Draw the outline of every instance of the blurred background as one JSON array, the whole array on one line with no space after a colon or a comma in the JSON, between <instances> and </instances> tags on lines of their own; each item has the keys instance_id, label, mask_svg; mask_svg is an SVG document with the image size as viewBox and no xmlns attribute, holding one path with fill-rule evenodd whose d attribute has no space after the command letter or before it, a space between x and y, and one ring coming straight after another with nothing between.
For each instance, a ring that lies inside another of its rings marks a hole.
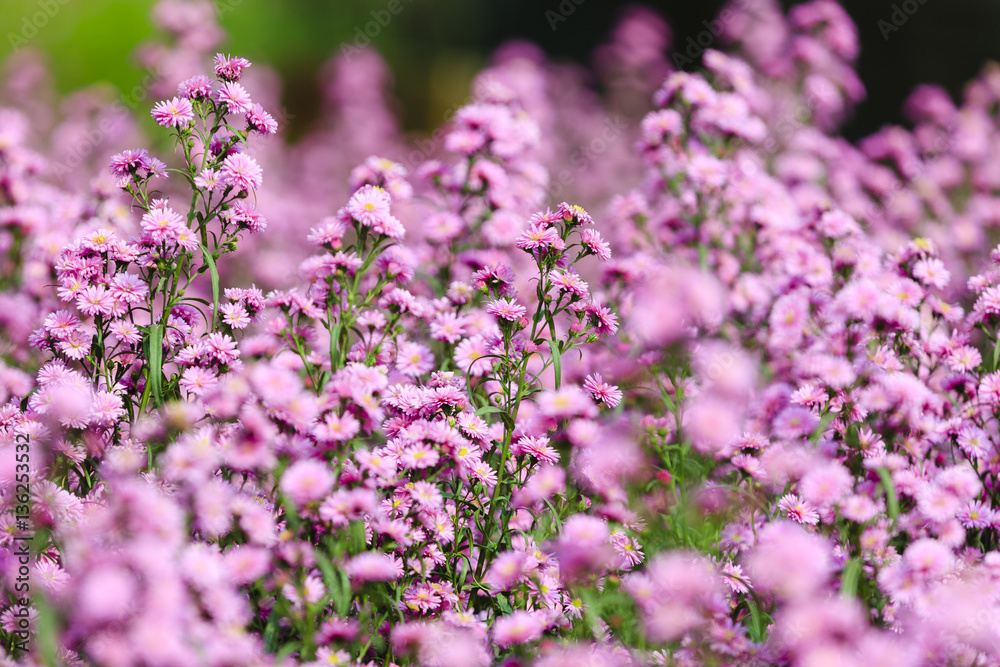
<instances>
[{"instance_id":1,"label":"blurred background","mask_svg":"<svg viewBox=\"0 0 1000 667\"><path fill-rule=\"evenodd\" d=\"M222 24L228 32L227 50L273 66L281 73L285 84L283 104L291 120L289 131L294 135L316 118L319 108L316 80L323 63L346 43L363 43L365 27L396 1L402 10L377 30L371 44L386 58L395 75L394 90L405 130L424 131L439 126L446 113L468 97L468 84L496 47L511 39L526 39L539 45L554 59L588 63L595 47L605 41L618 16L629 3L610 0L281 0L215 0ZM958 99L965 83L990 59L1000 59L1000 3L995 0L844 0L842 4L858 24L862 49L858 69L869 95L844 130L851 139L869 134L883 124L900 122L900 104L918 82L940 83ZM154 33L148 18L154 0L0 0L0 57L6 58L18 48L34 48L46 54L59 90L66 92L97 82L106 82L127 91L143 77L134 55L136 47ZM673 31L673 49L681 48L716 16L723 1L651 0L643 3L665 15Z\"/></svg>"}]
</instances>

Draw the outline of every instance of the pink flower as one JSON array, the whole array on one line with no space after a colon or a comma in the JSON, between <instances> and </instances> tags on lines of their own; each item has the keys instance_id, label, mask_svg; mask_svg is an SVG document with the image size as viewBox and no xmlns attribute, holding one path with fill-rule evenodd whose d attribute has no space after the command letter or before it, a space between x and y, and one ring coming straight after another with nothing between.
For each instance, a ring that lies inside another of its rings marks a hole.
<instances>
[{"instance_id":1,"label":"pink flower","mask_svg":"<svg viewBox=\"0 0 1000 667\"><path fill-rule=\"evenodd\" d=\"M520 644L532 642L540 639L545 629L544 625L536 614L521 610L516 610L510 615L501 617L496 620L492 630L494 642L502 647L507 647L513 644Z\"/></svg>"},{"instance_id":2,"label":"pink flower","mask_svg":"<svg viewBox=\"0 0 1000 667\"><path fill-rule=\"evenodd\" d=\"M364 226L373 227L384 222L390 215L390 195L382 188L370 185L366 185L353 194L348 203L346 210L349 215Z\"/></svg>"},{"instance_id":3,"label":"pink flower","mask_svg":"<svg viewBox=\"0 0 1000 667\"><path fill-rule=\"evenodd\" d=\"M330 492L334 483L334 479L328 465L324 462L312 459L305 459L293 463L284 473L281 478L280 489L291 501L300 506L320 500Z\"/></svg>"},{"instance_id":4,"label":"pink flower","mask_svg":"<svg viewBox=\"0 0 1000 667\"><path fill-rule=\"evenodd\" d=\"M537 402L539 412L546 416L558 419L576 416L588 416L594 413L595 408L591 399L580 387L573 385L566 385L558 390L547 390L540 393Z\"/></svg>"},{"instance_id":5,"label":"pink flower","mask_svg":"<svg viewBox=\"0 0 1000 667\"><path fill-rule=\"evenodd\" d=\"M225 158L221 171L222 182L238 191L252 191L258 189L262 183L262 170L254 159L244 153L235 153Z\"/></svg>"},{"instance_id":6,"label":"pink flower","mask_svg":"<svg viewBox=\"0 0 1000 667\"><path fill-rule=\"evenodd\" d=\"M177 128L190 124L194 118L194 111L191 102L187 99L183 97L175 97L169 100L159 102L154 107L151 114L153 119L160 125L164 127L168 127L172 126Z\"/></svg>"},{"instance_id":7,"label":"pink flower","mask_svg":"<svg viewBox=\"0 0 1000 667\"><path fill-rule=\"evenodd\" d=\"M483 578L483 583L494 590L501 591L508 590L516 584L523 574L527 556L522 551L506 551L497 556Z\"/></svg>"},{"instance_id":8,"label":"pink flower","mask_svg":"<svg viewBox=\"0 0 1000 667\"><path fill-rule=\"evenodd\" d=\"M759 530L757 544L751 551L745 563L748 573L754 580L759 589L772 592L786 599L802 599L823 588L832 572L833 564L830 545L824 538L811 534L790 521L777 521Z\"/></svg>"},{"instance_id":9,"label":"pink flower","mask_svg":"<svg viewBox=\"0 0 1000 667\"><path fill-rule=\"evenodd\" d=\"M228 81L235 82L240 80L243 70L251 66L250 60L240 57L235 57L219 53L215 55L214 64L214 73L221 79Z\"/></svg>"},{"instance_id":10,"label":"pink flower","mask_svg":"<svg viewBox=\"0 0 1000 667\"><path fill-rule=\"evenodd\" d=\"M516 321L521 319L526 313L526 309L523 305L518 304L512 299L506 299L502 298L493 301L487 305L486 312L503 320L510 321Z\"/></svg>"},{"instance_id":11,"label":"pink flower","mask_svg":"<svg viewBox=\"0 0 1000 667\"><path fill-rule=\"evenodd\" d=\"M250 95L239 83L233 82L226 82L222 86L219 92L219 101L225 104L229 113L238 114L245 114L251 110L252 102Z\"/></svg>"},{"instance_id":12,"label":"pink flower","mask_svg":"<svg viewBox=\"0 0 1000 667\"><path fill-rule=\"evenodd\" d=\"M108 315L112 314L114 307L114 300L112 296L103 285L92 285L83 288L77 296L77 306L83 314L92 315Z\"/></svg>"},{"instance_id":13,"label":"pink flower","mask_svg":"<svg viewBox=\"0 0 1000 667\"><path fill-rule=\"evenodd\" d=\"M550 247L561 249L565 245L560 236L558 230L552 227L544 227L537 224L531 224L517 239L515 243L517 247L528 251L539 250L544 250Z\"/></svg>"},{"instance_id":14,"label":"pink flower","mask_svg":"<svg viewBox=\"0 0 1000 667\"><path fill-rule=\"evenodd\" d=\"M364 552L351 558L345 566L345 571L351 580L361 583L372 581L391 581L400 577L403 573L392 556L379 552Z\"/></svg>"},{"instance_id":15,"label":"pink flower","mask_svg":"<svg viewBox=\"0 0 1000 667\"><path fill-rule=\"evenodd\" d=\"M594 400L600 401L610 408L616 407L621 400L623 395L617 386L611 385L603 382L601 375L596 373L587 376L583 385L586 390L589 391Z\"/></svg>"},{"instance_id":16,"label":"pink flower","mask_svg":"<svg viewBox=\"0 0 1000 667\"><path fill-rule=\"evenodd\" d=\"M819 515L815 507L800 498L794 494L787 494L778 501L778 508L788 517L801 524L816 525L819 520Z\"/></svg>"}]
</instances>

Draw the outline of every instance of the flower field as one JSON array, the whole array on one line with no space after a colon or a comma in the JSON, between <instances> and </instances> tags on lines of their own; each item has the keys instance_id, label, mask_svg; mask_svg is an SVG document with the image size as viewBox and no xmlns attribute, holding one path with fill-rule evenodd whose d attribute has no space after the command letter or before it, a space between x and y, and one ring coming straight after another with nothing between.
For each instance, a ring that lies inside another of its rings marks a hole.
<instances>
[{"instance_id":1,"label":"flower field","mask_svg":"<svg viewBox=\"0 0 1000 667\"><path fill-rule=\"evenodd\" d=\"M139 89L115 100L92 90L57 99L38 60L20 53L0 89L0 665L184 666L405 665L469 667L1000 665L1000 66L986 66L957 103L941 88L921 85L905 103L907 122L851 143L837 132L866 94L855 69L859 46L855 25L834 0L812 0L784 14L775 0L735 0L724 11L700 69L676 70L667 23L647 10L633 9L596 51L594 71L549 61L538 47L520 42L503 46L475 79L467 100L430 137L410 138L399 128L386 65L373 49L349 48L330 61L317 87L325 113L302 136L285 137L280 82L266 65L228 54L209 0L161 0L152 16L159 33L136 52L150 74Z\"/></svg>"}]
</instances>

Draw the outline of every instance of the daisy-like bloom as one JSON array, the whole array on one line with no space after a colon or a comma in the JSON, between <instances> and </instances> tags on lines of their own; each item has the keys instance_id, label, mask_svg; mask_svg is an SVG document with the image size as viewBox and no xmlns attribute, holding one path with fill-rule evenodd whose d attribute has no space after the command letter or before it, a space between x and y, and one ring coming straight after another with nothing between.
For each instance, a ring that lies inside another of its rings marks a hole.
<instances>
[{"instance_id":1,"label":"daisy-like bloom","mask_svg":"<svg viewBox=\"0 0 1000 667\"><path fill-rule=\"evenodd\" d=\"M240 80L243 70L251 66L250 60L240 57L235 57L219 53L215 55L214 64L214 73L221 79L231 82L236 82Z\"/></svg>"},{"instance_id":2,"label":"daisy-like bloom","mask_svg":"<svg viewBox=\"0 0 1000 667\"><path fill-rule=\"evenodd\" d=\"M330 492L334 484L334 478L328 464L322 461L311 459L304 459L296 462L287 468L282 476L279 487L287 497L299 506L322 499Z\"/></svg>"},{"instance_id":3,"label":"daisy-like bloom","mask_svg":"<svg viewBox=\"0 0 1000 667\"><path fill-rule=\"evenodd\" d=\"M194 366L185 369L179 382L181 389L188 393L198 396L202 395L209 389L218 384L218 378L212 370L205 368Z\"/></svg>"},{"instance_id":4,"label":"daisy-like bloom","mask_svg":"<svg viewBox=\"0 0 1000 667\"><path fill-rule=\"evenodd\" d=\"M354 416L348 413L339 416L335 413L330 413L325 417L323 421L316 429L317 438L329 442L340 442L349 440L358 434L360 430L360 424Z\"/></svg>"},{"instance_id":5,"label":"daisy-like bloom","mask_svg":"<svg viewBox=\"0 0 1000 667\"><path fill-rule=\"evenodd\" d=\"M951 369L957 372L969 371L977 368L982 361L981 353L974 347L967 345L963 345L949 351L946 356L947 363Z\"/></svg>"},{"instance_id":6,"label":"daisy-like bloom","mask_svg":"<svg viewBox=\"0 0 1000 667\"><path fill-rule=\"evenodd\" d=\"M346 212L355 220L365 226L374 227L381 224L390 217L390 195L382 188L370 185L366 185L353 194L346 207Z\"/></svg>"},{"instance_id":7,"label":"daisy-like bloom","mask_svg":"<svg viewBox=\"0 0 1000 667\"><path fill-rule=\"evenodd\" d=\"M195 232L187 227L186 226L178 229L175 241L180 248L189 251L197 250L200 246L200 242Z\"/></svg>"},{"instance_id":8,"label":"daisy-like bloom","mask_svg":"<svg viewBox=\"0 0 1000 667\"><path fill-rule=\"evenodd\" d=\"M480 481L489 488L495 487L498 480L496 472L487 464L481 460L470 466L470 474L476 479Z\"/></svg>"},{"instance_id":9,"label":"daisy-like bloom","mask_svg":"<svg viewBox=\"0 0 1000 667\"><path fill-rule=\"evenodd\" d=\"M142 302L146 297L149 290L148 286L138 274L126 273L121 273L114 276L111 282L110 287L111 293L116 299L125 304L136 304Z\"/></svg>"},{"instance_id":10,"label":"daisy-like bloom","mask_svg":"<svg viewBox=\"0 0 1000 667\"><path fill-rule=\"evenodd\" d=\"M229 113L236 114L246 114L251 110L253 103L249 94L239 83L233 82L226 82L222 86L218 94L219 101L225 104Z\"/></svg>"},{"instance_id":11,"label":"daisy-like bloom","mask_svg":"<svg viewBox=\"0 0 1000 667\"><path fill-rule=\"evenodd\" d=\"M403 573L391 555L376 551L361 553L351 558L345 566L345 571L350 579L357 582L380 581L389 581L397 579Z\"/></svg>"},{"instance_id":12,"label":"daisy-like bloom","mask_svg":"<svg viewBox=\"0 0 1000 667\"><path fill-rule=\"evenodd\" d=\"M492 357L482 358L490 353L489 347L482 336L474 336L460 342L456 348L454 358L456 366L469 375L478 377L488 373L493 367L496 360Z\"/></svg>"},{"instance_id":13,"label":"daisy-like bloom","mask_svg":"<svg viewBox=\"0 0 1000 667\"><path fill-rule=\"evenodd\" d=\"M512 299L501 298L493 301L486 306L486 312L500 319L510 321L517 321L526 315L526 309L523 305L518 304Z\"/></svg>"},{"instance_id":14,"label":"daisy-like bloom","mask_svg":"<svg viewBox=\"0 0 1000 667\"><path fill-rule=\"evenodd\" d=\"M559 205L557 211L557 215L567 222L575 221L579 224L592 225L594 222L591 216L581 206L573 205L564 202Z\"/></svg>"},{"instance_id":15,"label":"daisy-like bloom","mask_svg":"<svg viewBox=\"0 0 1000 667\"><path fill-rule=\"evenodd\" d=\"M90 285L82 289L77 296L77 306L80 311L88 315L111 315L113 308L113 298L104 285Z\"/></svg>"},{"instance_id":16,"label":"daisy-like bloom","mask_svg":"<svg viewBox=\"0 0 1000 667\"><path fill-rule=\"evenodd\" d=\"M611 256L611 249L609 244L605 242L598 231L592 228L588 228L581 231L581 242L586 249L588 253L593 254L605 261L610 260Z\"/></svg>"},{"instance_id":17,"label":"daisy-like bloom","mask_svg":"<svg viewBox=\"0 0 1000 667\"><path fill-rule=\"evenodd\" d=\"M515 293L513 286L515 275L511 267L504 264L491 264L473 274L472 279L472 286L479 291L484 293L494 289L500 297L513 297Z\"/></svg>"},{"instance_id":18,"label":"daisy-like bloom","mask_svg":"<svg viewBox=\"0 0 1000 667\"><path fill-rule=\"evenodd\" d=\"M123 401L121 397L113 393L106 391L100 391L95 393L91 405L91 422L97 424L104 426L111 426L120 420L125 413Z\"/></svg>"},{"instance_id":19,"label":"daisy-like bloom","mask_svg":"<svg viewBox=\"0 0 1000 667\"><path fill-rule=\"evenodd\" d=\"M499 617L492 627L493 641L500 646L505 648L513 644L529 643L540 639L544 631L545 626L538 615L527 611L515 610L511 615Z\"/></svg>"},{"instance_id":20,"label":"daisy-like bloom","mask_svg":"<svg viewBox=\"0 0 1000 667\"><path fill-rule=\"evenodd\" d=\"M516 240L515 245L519 248L526 251L543 250L551 247L557 249L562 249L565 245L560 236L558 230L553 227L546 227L536 224L531 224Z\"/></svg>"},{"instance_id":21,"label":"daisy-like bloom","mask_svg":"<svg viewBox=\"0 0 1000 667\"><path fill-rule=\"evenodd\" d=\"M204 75L196 75L181 82L178 86L178 95L187 99L208 98L211 94L213 83L211 79Z\"/></svg>"},{"instance_id":22,"label":"daisy-like bloom","mask_svg":"<svg viewBox=\"0 0 1000 667\"><path fill-rule=\"evenodd\" d=\"M171 242L176 241L180 228L185 227L184 219L170 207L162 205L150 209L141 219L142 228L154 242L158 243L166 241Z\"/></svg>"},{"instance_id":23,"label":"daisy-like bloom","mask_svg":"<svg viewBox=\"0 0 1000 667\"><path fill-rule=\"evenodd\" d=\"M276 134L279 125L272 115L265 111L261 105L255 103L246 114L246 120L248 128L261 134Z\"/></svg>"},{"instance_id":24,"label":"daisy-like bloom","mask_svg":"<svg viewBox=\"0 0 1000 667\"><path fill-rule=\"evenodd\" d=\"M312 244L319 247L328 246L334 250L339 250L342 246L342 240L347 230L347 226L344 221L332 216L324 218L318 227L311 228L307 240Z\"/></svg>"},{"instance_id":25,"label":"daisy-like bloom","mask_svg":"<svg viewBox=\"0 0 1000 667\"><path fill-rule=\"evenodd\" d=\"M524 573L527 556L523 551L504 551L497 556L483 578L483 583L492 589L498 591L508 590L518 583Z\"/></svg>"},{"instance_id":26,"label":"daisy-like bloom","mask_svg":"<svg viewBox=\"0 0 1000 667\"><path fill-rule=\"evenodd\" d=\"M73 359L82 359L90 352L92 337L84 333L80 330L76 329L59 341L57 347L66 356Z\"/></svg>"},{"instance_id":27,"label":"daisy-like bloom","mask_svg":"<svg viewBox=\"0 0 1000 667\"><path fill-rule=\"evenodd\" d=\"M209 335L207 339L208 351L220 364L228 364L237 359L240 354L234 340L228 336L221 333L217 332Z\"/></svg>"},{"instance_id":28,"label":"daisy-like bloom","mask_svg":"<svg viewBox=\"0 0 1000 667\"><path fill-rule=\"evenodd\" d=\"M471 413L464 412L456 416L456 421L459 427L465 435L480 441L489 438L488 426L484 420L480 417Z\"/></svg>"},{"instance_id":29,"label":"daisy-like bloom","mask_svg":"<svg viewBox=\"0 0 1000 667\"><path fill-rule=\"evenodd\" d=\"M796 495L789 493L784 496L779 500L778 507L787 516L797 522L803 524L816 525L819 521L819 515L817 511L813 506Z\"/></svg>"},{"instance_id":30,"label":"daisy-like bloom","mask_svg":"<svg viewBox=\"0 0 1000 667\"><path fill-rule=\"evenodd\" d=\"M423 481L419 481L414 483L412 488L409 490L411 498L422 508L429 511L436 510L442 507L444 502L443 496L437 486L429 482Z\"/></svg>"},{"instance_id":31,"label":"daisy-like bloom","mask_svg":"<svg viewBox=\"0 0 1000 667\"><path fill-rule=\"evenodd\" d=\"M109 325L109 329L110 333L123 342L130 345L138 344L142 339L141 333L136 325L126 320L116 320Z\"/></svg>"},{"instance_id":32,"label":"daisy-like bloom","mask_svg":"<svg viewBox=\"0 0 1000 667\"><path fill-rule=\"evenodd\" d=\"M77 328L80 324L80 320L73 312L66 310L59 310L46 316L43 325L48 334L53 338L59 340L64 339L71 335Z\"/></svg>"},{"instance_id":33,"label":"daisy-like bloom","mask_svg":"<svg viewBox=\"0 0 1000 667\"><path fill-rule=\"evenodd\" d=\"M187 98L181 97L175 97L171 99L159 102L154 107L151 113L153 119L160 125L164 127L181 127L190 124L194 119L194 111L191 103Z\"/></svg>"},{"instance_id":34,"label":"daisy-like bloom","mask_svg":"<svg viewBox=\"0 0 1000 667\"><path fill-rule=\"evenodd\" d=\"M149 164L149 152L145 149L129 149L113 156L110 162L110 168L114 176L120 179L130 175L141 168L147 168Z\"/></svg>"},{"instance_id":35,"label":"daisy-like bloom","mask_svg":"<svg viewBox=\"0 0 1000 667\"><path fill-rule=\"evenodd\" d=\"M220 190L223 186L222 178L220 174L217 170L210 168L205 168L195 177L194 182L196 186L200 189L211 191Z\"/></svg>"},{"instance_id":36,"label":"daisy-like bloom","mask_svg":"<svg viewBox=\"0 0 1000 667\"><path fill-rule=\"evenodd\" d=\"M605 336L614 335L618 330L619 326L617 316L612 312L610 308L592 302L585 307L585 311L589 317L595 332Z\"/></svg>"},{"instance_id":37,"label":"daisy-like bloom","mask_svg":"<svg viewBox=\"0 0 1000 667\"><path fill-rule=\"evenodd\" d=\"M978 398L983 402L993 407L1000 407L1000 372L994 372L983 376L978 389Z\"/></svg>"},{"instance_id":38,"label":"daisy-like bloom","mask_svg":"<svg viewBox=\"0 0 1000 667\"><path fill-rule=\"evenodd\" d=\"M412 377L417 377L431 371L434 367L434 354L426 347L416 342L403 342L398 345L395 364L397 369L403 374Z\"/></svg>"},{"instance_id":39,"label":"daisy-like bloom","mask_svg":"<svg viewBox=\"0 0 1000 667\"><path fill-rule=\"evenodd\" d=\"M852 491L853 477L843 465L836 461L829 461L819 466L813 468L800 480L798 489L807 502L820 507L829 507L835 504Z\"/></svg>"},{"instance_id":40,"label":"daisy-like bloom","mask_svg":"<svg viewBox=\"0 0 1000 667\"><path fill-rule=\"evenodd\" d=\"M541 392L537 400L537 405L540 413L546 416L558 419L567 417L586 415L594 411L594 404L584 391L574 385L564 385L560 390L548 390Z\"/></svg>"},{"instance_id":41,"label":"daisy-like bloom","mask_svg":"<svg viewBox=\"0 0 1000 667\"><path fill-rule=\"evenodd\" d=\"M616 407L622 399L623 394L616 386L605 383L600 374L595 373L587 376L583 384L583 386L591 395L595 400L602 402L610 408Z\"/></svg>"},{"instance_id":42,"label":"daisy-like bloom","mask_svg":"<svg viewBox=\"0 0 1000 667\"><path fill-rule=\"evenodd\" d=\"M550 278L551 283L557 290L571 294L574 298L583 298L587 296L589 292L588 284L577 274L572 272L556 270L551 273Z\"/></svg>"},{"instance_id":43,"label":"daisy-like bloom","mask_svg":"<svg viewBox=\"0 0 1000 667\"><path fill-rule=\"evenodd\" d=\"M957 513L956 517L966 529L988 528L992 525L996 516L994 510L980 501L976 500L971 502L964 507Z\"/></svg>"},{"instance_id":44,"label":"daisy-like bloom","mask_svg":"<svg viewBox=\"0 0 1000 667\"><path fill-rule=\"evenodd\" d=\"M222 315L223 322L235 329L244 329L251 323L251 319L248 314L244 306L240 303L229 303L221 306L220 311Z\"/></svg>"},{"instance_id":45,"label":"daisy-like bloom","mask_svg":"<svg viewBox=\"0 0 1000 667\"><path fill-rule=\"evenodd\" d=\"M629 569L634 566L640 564L644 558L644 554L639 544L622 531L617 529L612 532L610 539L613 548L625 563L625 569Z\"/></svg>"},{"instance_id":46,"label":"daisy-like bloom","mask_svg":"<svg viewBox=\"0 0 1000 667\"><path fill-rule=\"evenodd\" d=\"M406 468L413 469L422 469L430 467L436 464L439 459L439 455L437 451L429 445L422 442L418 442L407 447L400 455L400 465Z\"/></svg>"},{"instance_id":47,"label":"daisy-like bloom","mask_svg":"<svg viewBox=\"0 0 1000 667\"><path fill-rule=\"evenodd\" d=\"M530 436L526 436L517 441L517 445L521 453L533 455L540 463L557 463L559 460L559 452L549 445L549 439L544 436L534 437Z\"/></svg>"},{"instance_id":48,"label":"daisy-like bloom","mask_svg":"<svg viewBox=\"0 0 1000 667\"><path fill-rule=\"evenodd\" d=\"M450 311L437 315L430 325L430 335L432 339L447 342L453 345L460 340L465 332L466 318Z\"/></svg>"},{"instance_id":49,"label":"daisy-like bloom","mask_svg":"<svg viewBox=\"0 0 1000 667\"><path fill-rule=\"evenodd\" d=\"M48 592L57 594L66 588L70 581L70 577L58 564L51 560L45 559L40 559L32 566L32 582L37 583L46 589Z\"/></svg>"},{"instance_id":50,"label":"daisy-like bloom","mask_svg":"<svg viewBox=\"0 0 1000 667\"><path fill-rule=\"evenodd\" d=\"M234 153L224 159L220 175L224 184L231 186L238 191L252 191L258 189L262 183L262 169L254 159L244 153Z\"/></svg>"},{"instance_id":51,"label":"daisy-like bloom","mask_svg":"<svg viewBox=\"0 0 1000 667\"><path fill-rule=\"evenodd\" d=\"M915 278L926 286L930 287L945 288L950 280L950 272L946 269L944 264L940 259L934 258L921 259L913 265L913 274Z\"/></svg>"}]
</instances>

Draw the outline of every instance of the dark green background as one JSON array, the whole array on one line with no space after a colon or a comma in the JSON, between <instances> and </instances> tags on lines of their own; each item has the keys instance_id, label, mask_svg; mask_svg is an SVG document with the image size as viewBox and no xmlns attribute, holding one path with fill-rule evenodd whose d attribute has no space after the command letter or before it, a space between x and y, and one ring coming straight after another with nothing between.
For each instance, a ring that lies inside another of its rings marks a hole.
<instances>
[{"instance_id":1,"label":"dark green background","mask_svg":"<svg viewBox=\"0 0 1000 667\"><path fill-rule=\"evenodd\" d=\"M628 3L605 0L586 0L554 31L544 13L559 6L559 0L401 0L404 8L373 42L396 72L395 92L402 102L404 126L410 129L429 129L454 104L466 98L468 82L496 46L515 36L540 44L552 57L586 62L595 47L606 39L616 17ZM877 22L890 17L894 3L882 0L846 0L843 4L859 26L863 48L859 68L869 96L845 130L850 137L867 134L886 122L899 122L899 108L906 95L918 82L942 83L955 97L988 59L1000 57L1000 3L996 0L925 0L902 28L885 40ZM286 81L285 104L300 127L316 115L318 97L314 83L320 65L371 18L370 11L384 9L389 0L236 0L239 6L225 13L221 21L231 36L226 49L277 67ZM153 0L68 0L28 44L47 52L60 90L67 91L97 81L109 81L120 88L131 87L140 77L131 55L136 45L153 33L147 18ZM713 18L723 3L716 1L655 0L644 4L662 11L674 29L674 44L681 44L705 28L700 23ZM40 11L40 0L0 0L0 56L11 53L9 33L20 34L24 18Z\"/></svg>"}]
</instances>

